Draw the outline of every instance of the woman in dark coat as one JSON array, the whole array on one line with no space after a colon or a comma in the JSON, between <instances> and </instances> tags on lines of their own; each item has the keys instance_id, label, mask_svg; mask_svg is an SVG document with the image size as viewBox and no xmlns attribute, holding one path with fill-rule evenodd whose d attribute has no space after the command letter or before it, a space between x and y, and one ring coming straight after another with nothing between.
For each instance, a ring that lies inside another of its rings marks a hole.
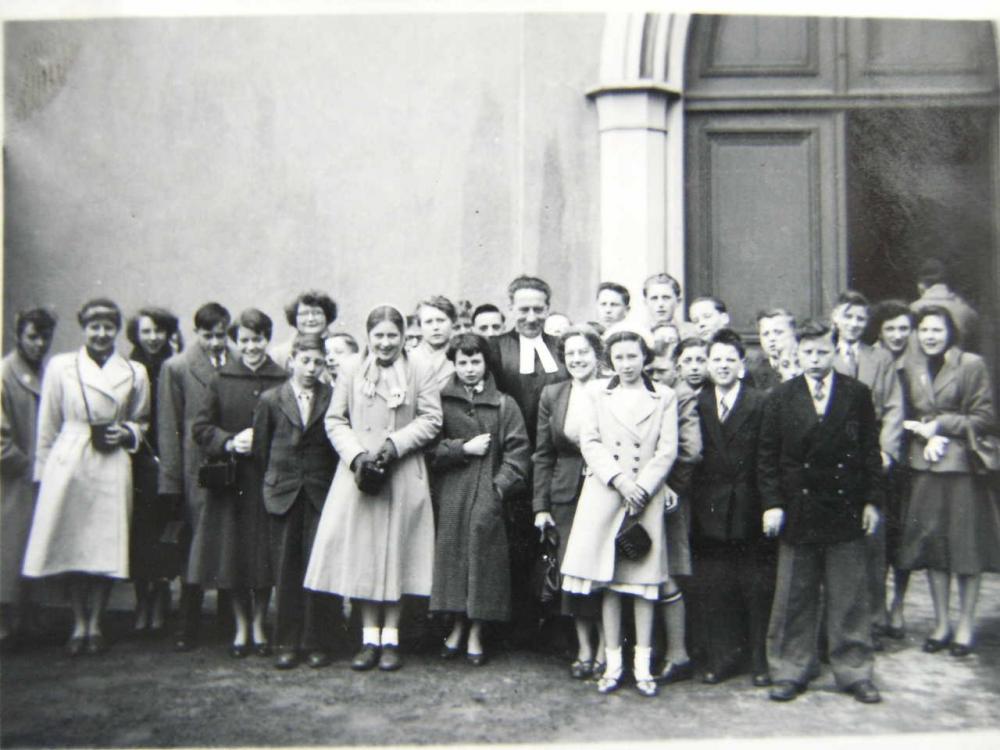
<instances>
[{"instance_id":1,"label":"woman in dark coat","mask_svg":"<svg viewBox=\"0 0 1000 750\"><path fill-rule=\"evenodd\" d=\"M242 355L239 361L232 359L220 368L210 384L200 411L192 426L193 437L210 461L233 460L236 465L236 481L232 487L209 490L206 506L193 531L188 575L189 580L204 587L231 591L236 630L230 654L235 658L242 658L250 652L249 629L252 597L252 636L255 653L262 656L271 654L263 626L274 579L269 560L268 520L262 497L260 473L252 456L254 410L262 393L281 384L287 377L286 371L267 356L266 348L272 332L272 320L261 311L251 308L243 312L228 332Z\"/></svg>"},{"instance_id":2,"label":"woman in dark coat","mask_svg":"<svg viewBox=\"0 0 1000 750\"><path fill-rule=\"evenodd\" d=\"M157 488L158 470L156 449L157 433L157 402L155 397L150 400L150 425L146 438L132 457L133 487L133 507L130 543L130 573L134 583L136 599L135 630L162 630L169 603L169 580L180 573L180 561L176 546L161 541L164 530L175 514L169 504L160 501ZM156 394L162 365L173 353L168 340L178 329L178 318L163 308L150 307L141 309L126 325L126 336L133 346L129 359L143 364L149 377L151 394Z\"/></svg>"},{"instance_id":3,"label":"woman in dark coat","mask_svg":"<svg viewBox=\"0 0 1000 750\"><path fill-rule=\"evenodd\" d=\"M983 571L1000 572L1000 515L988 479L976 476L968 438L970 431L979 436L997 429L988 371L982 357L956 348L956 327L947 308L929 305L916 314L918 352L903 365L912 407L911 418L903 426L914 435L910 442L911 491L905 517L898 565L905 569L927 569L937 625L924 643L924 651L934 653L951 644L951 656L966 657L973 649L975 614ZM951 575L957 576L960 611L956 629L952 632L948 614Z\"/></svg>"},{"instance_id":4,"label":"woman in dark coat","mask_svg":"<svg viewBox=\"0 0 1000 750\"><path fill-rule=\"evenodd\" d=\"M540 397L533 479L533 506L536 527L543 531L547 526L555 526L559 537L558 558L561 564L569 537L583 480L584 463L580 450L581 413L583 400L589 398L584 387L597 375L598 363L603 355L603 343L600 337L589 325L571 326L559 338L557 354L571 376L571 380L545 386ZM598 594L578 595L562 592L561 614L574 617L578 646L577 657L570 666L571 678L586 679L600 670L604 648L601 621L601 599ZM597 635L597 648L592 644L595 630Z\"/></svg>"},{"instance_id":5,"label":"woman in dark coat","mask_svg":"<svg viewBox=\"0 0 1000 750\"><path fill-rule=\"evenodd\" d=\"M443 435L430 452L433 494L438 506L433 580L430 610L456 614L454 626L446 641L441 655L446 658L457 655L466 625L470 622L466 658L477 667L485 662L481 633L483 621L509 621L511 611L510 564L503 503L524 488L530 460L530 447L522 415L513 399L498 391L488 365L489 343L479 334L463 333L453 339L446 354L456 370L442 390Z\"/></svg>"}]
</instances>

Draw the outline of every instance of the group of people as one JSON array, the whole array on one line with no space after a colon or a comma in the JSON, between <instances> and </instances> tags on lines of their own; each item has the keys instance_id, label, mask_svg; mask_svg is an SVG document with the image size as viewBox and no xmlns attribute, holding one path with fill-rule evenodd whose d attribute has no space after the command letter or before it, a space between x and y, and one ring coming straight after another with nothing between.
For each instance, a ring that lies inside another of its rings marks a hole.
<instances>
[{"instance_id":1,"label":"group of people","mask_svg":"<svg viewBox=\"0 0 1000 750\"><path fill-rule=\"evenodd\" d=\"M681 285L665 272L647 278L636 310L626 287L606 281L597 288L594 320L580 324L552 312L550 286L538 277L519 276L508 285L506 309L427 297L409 318L394 306L378 305L367 315L365 345L336 326L337 306L324 292L301 293L285 310L294 338L272 345L273 320L254 307L235 316L211 301L194 313L195 342L184 348L177 317L161 308L143 308L127 321L111 299L91 299L77 313L84 345L44 363L56 322L44 308L17 316L15 349L2 360L3 635L16 631L30 609L31 579L64 581L75 620L66 650L73 656L107 650L102 619L113 579L135 582L137 630L163 628L170 603L170 579L181 576L176 649L197 647L204 590L219 590L232 608L231 656L273 655L278 669L330 665L337 612L349 601L360 610L361 644L351 668L397 670L404 597L429 597L428 612L446 622L440 657L486 664L493 633L536 635L540 617L572 617L577 645L569 673L608 694L623 685L627 641L635 687L645 697L697 673L710 685L744 671L775 700L792 700L814 679L824 650L839 686L865 704L881 700L873 679L873 655L883 639L904 637L904 595L910 571L926 569L937 620L922 649L966 657L975 646L975 614L982 572L1000 570L1000 516L989 454L998 432L985 360L967 349L975 334L976 313L943 283L943 266L922 268L920 300L871 304L859 292L844 291L826 321L804 321L780 307L759 313L759 350L732 331L724 301L708 296L690 301L684 322ZM538 602L541 538L555 544L559 594L548 611ZM959 612L954 629L948 612L951 577L957 577ZM115 345L123 325L134 349L124 358ZM653 664L658 621L662 626L663 663ZM635 633L623 633L624 606L631 605ZM885 586L889 566L895 575L891 604ZM272 590L277 603L270 631L267 616Z\"/></svg>"}]
</instances>

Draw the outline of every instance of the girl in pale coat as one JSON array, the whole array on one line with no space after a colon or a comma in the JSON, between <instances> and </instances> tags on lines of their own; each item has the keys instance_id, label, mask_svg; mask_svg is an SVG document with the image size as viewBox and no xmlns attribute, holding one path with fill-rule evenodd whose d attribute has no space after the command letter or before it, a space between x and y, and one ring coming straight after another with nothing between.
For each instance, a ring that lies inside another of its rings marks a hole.
<instances>
[{"instance_id":1,"label":"girl in pale coat","mask_svg":"<svg viewBox=\"0 0 1000 750\"><path fill-rule=\"evenodd\" d=\"M403 352L404 318L394 306L378 306L370 312L366 325L370 351L361 364L339 375L325 421L328 437L341 458L320 519L305 578L305 588L361 600L363 647L351 663L352 669L392 671L402 666L398 650L402 595L430 596L434 548L434 522L423 450L437 435L443 423L439 390L429 366L407 358ZM387 476L381 488L371 493L362 492L365 474L376 464L386 467Z\"/></svg>"},{"instance_id":2,"label":"girl in pale coat","mask_svg":"<svg viewBox=\"0 0 1000 750\"><path fill-rule=\"evenodd\" d=\"M102 298L86 303L77 316L85 337L82 349L53 357L45 372L42 387L34 473L41 486L24 562L24 574L33 578L66 574L75 627L66 647L69 654L100 653L108 649L100 624L114 578L129 578L129 530L132 500L132 471L128 453L135 453L144 439L149 410L149 381L144 367L130 363L115 351L115 340L123 321L117 304Z\"/></svg>"},{"instance_id":3,"label":"girl in pale coat","mask_svg":"<svg viewBox=\"0 0 1000 750\"><path fill-rule=\"evenodd\" d=\"M662 585L669 577L663 516L678 500L664 483L677 455L677 406L674 391L648 380L642 368L652 360L650 348L637 332L622 330L611 334L605 343L614 376L607 382L595 382L590 388L592 398L585 404L581 433L581 451L588 468L562 566L564 590L584 594L603 589L602 617L606 641L606 668L597 688L604 694L619 688L623 673L621 642L621 596L626 595L633 600L636 637L633 672L639 692L648 697L658 693L650 669L654 609ZM651 548L639 560L627 560L616 553L615 537L626 515L635 517L651 539Z\"/></svg>"}]
</instances>

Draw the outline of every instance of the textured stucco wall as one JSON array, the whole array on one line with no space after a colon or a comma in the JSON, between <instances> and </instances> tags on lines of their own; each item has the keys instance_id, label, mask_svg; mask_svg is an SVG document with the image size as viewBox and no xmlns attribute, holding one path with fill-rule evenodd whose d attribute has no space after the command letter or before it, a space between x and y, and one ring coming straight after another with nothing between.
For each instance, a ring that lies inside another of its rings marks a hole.
<instances>
[{"instance_id":1,"label":"textured stucco wall","mask_svg":"<svg viewBox=\"0 0 1000 750\"><path fill-rule=\"evenodd\" d=\"M597 80L603 15L503 14L14 22L5 26L5 348L9 348L13 311L36 302L55 305L62 319L54 350L72 347L80 341L72 315L82 300L97 293L110 295L129 311L143 304L163 304L182 316L186 334L196 305L215 298L234 310L256 304L276 319L276 341L288 336L281 306L302 287L328 289L341 304L344 328L360 334L365 313L374 303L393 302L409 312L420 295L434 293L500 303L505 283L522 270L546 275L556 289L553 307L587 317L597 279L598 169L596 118L584 91Z\"/></svg>"}]
</instances>

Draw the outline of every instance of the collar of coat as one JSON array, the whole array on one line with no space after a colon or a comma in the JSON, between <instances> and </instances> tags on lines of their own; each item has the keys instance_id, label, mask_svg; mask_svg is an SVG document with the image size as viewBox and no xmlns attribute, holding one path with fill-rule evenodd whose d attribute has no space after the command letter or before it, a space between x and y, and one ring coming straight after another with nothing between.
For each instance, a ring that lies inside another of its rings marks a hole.
<instances>
[{"instance_id":1,"label":"collar of coat","mask_svg":"<svg viewBox=\"0 0 1000 750\"><path fill-rule=\"evenodd\" d=\"M259 368L252 370L243 363L241 359L228 358L225 364L216 371L221 376L244 378L269 378L283 380L287 378L288 373L268 356Z\"/></svg>"},{"instance_id":2,"label":"collar of coat","mask_svg":"<svg viewBox=\"0 0 1000 750\"><path fill-rule=\"evenodd\" d=\"M654 397L658 397L658 394L650 378L644 373L640 376L644 386ZM621 386L620 378L618 375L614 375L609 380L606 387L606 391L611 391Z\"/></svg>"},{"instance_id":3,"label":"collar of coat","mask_svg":"<svg viewBox=\"0 0 1000 750\"><path fill-rule=\"evenodd\" d=\"M77 354L77 363L80 381L114 400L118 400L114 390L123 383L135 381L135 366L116 351L113 352L103 366L99 366L88 354L85 347L81 347Z\"/></svg>"},{"instance_id":4,"label":"collar of coat","mask_svg":"<svg viewBox=\"0 0 1000 750\"><path fill-rule=\"evenodd\" d=\"M470 397L464 385L459 379L456 373L443 388L440 395L442 399L446 398L459 400L465 403L486 404L499 407L500 401L500 394L491 375L488 372L483 381L483 391Z\"/></svg>"}]
</instances>

